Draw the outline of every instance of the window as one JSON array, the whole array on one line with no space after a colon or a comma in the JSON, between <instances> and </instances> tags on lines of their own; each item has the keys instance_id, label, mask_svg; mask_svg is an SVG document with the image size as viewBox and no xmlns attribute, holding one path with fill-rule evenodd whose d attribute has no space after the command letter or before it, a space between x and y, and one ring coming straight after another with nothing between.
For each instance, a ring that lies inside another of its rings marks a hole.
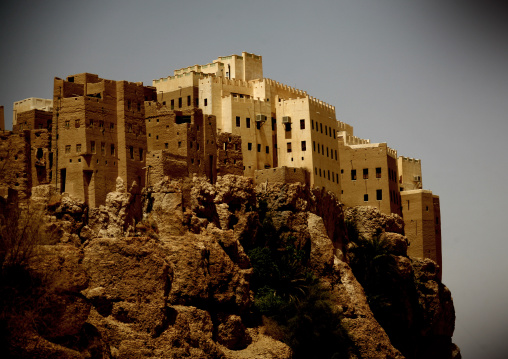
<instances>
[{"instance_id":1,"label":"window","mask_svg":"<svg viewBox=\"0 0 508 359\"><path fill-rule=\"evenodd\" d=\"M276 129L276 119L274 118L272 118L272 131L275 131Z\"/></svg>"},{"instance_id":2,"label":"window","mask_svg":"<svg viewBox=\"0 0 508 359\"><path fill-rule=\"evenodd\" d=\"M172 99L170 105L171 110L175 109L174 108L174 99Z\"/></svg>"},{"instance_id":3,"label":"window","mask_svg":"<svg viewBox=\"0 0 508 359\"><path fill-rule=\"evenodd\" d=\"M240 122L241 120L239 116L236 116L236 127L240 127Z\"/></svg>"},{"instance_id":4,"label":"window","mask_svg":"<svg viewBox=\"0 0 508 359\"><path fill-rule=\"evenodd\" d=\"M180 141L178 141L178 148L181 148L182 142Z\"/></svg>"},{"instance_id":5,"label":"window","mask_svg":"<svg viewBox=\"0 0 508 359\"><path fill-rule=\"evenodd\" d=\"M311 129L314 130L314 120L311 120Z\"/></svg>"},{"instance_id":6,"label":"window","mask_svg":"<svg viewBox=\"0 0 508 359\"><path fill-rule=\"evenodd\" d=\"M76 144L76 153L79 153L77 154L81 153L81 144Z\"/></svg>"},{"instance_id":7,"label":"window","mask_svg":"<svg viewBox=\"0 0 508 359\"><path fill-rule=\"evenodd\" d=\"M178 107L181 108L182 108L182 99L180 96L178 99Z\"/></svg>"},{"instance_id":8,"label":"window","mask_svg":"<svg viewBox=\"0 0 508 359\"><path fill-rule=\"evenodd\" d=\"M205 97L204 102L204 106L207 106L207 100Z\"/></svg>"},{"instance_id":9,"label":"window","mask_svg":"<svg viewBox=\"0 0 508 359\"><path fill-rule=\"evenodd\" d=\"M131 108L131 100L128 100L127 106L129 111Z\"/></svg>"},{"instance_id":10,"label":"window","mask_svg":"<svg viewBox=\"0 0 508 359\"><path fill-rule=\"evenodd\" d=\"M110 152L111 156L114 156L115 154L115 145L113 144L111 144L110 148Z\"/></svg>"},{"instance_id":11,"label":"window","mask_svg":"<svg viewBox=\"0 0 508 359\"><path fill-rule=\"evenodd\" d=\"M323 132L323 127L321 122L320 126L320 130L322 134Z\"/></svg>"},{"instance_id":12,"label":"window","mask_svg":"<svg viewBox=\"0 0 508 359\"><path fill-rule=\"evenodd\" d=\"M355 180L357 179L356 176L356 170L351 170L351 180Z\"/></svg>"},{"instance_id":13,"label":"window","mask_svg":"<svg viewBox=\"0 0 508 359\"><path fill-rule=\"evenodd\" d=\"M382 189L378 189L377 191L376 189L376 200L381 201L382 199Z\"/></svg>"},{"instance_id":14,"label":"window","mask_svg":"<svg viewBox=\"0 0 508 359\"><path fill-rule=\"evenodd\" d=\"M187 106L191 106L191 97L189 94L187 97Z\"/></svg>"},{"instance_id":15,"label":"window","mask_svg":"<svg viewBox=\"0 0 508 359\"><path fill-rule=\"evenodd\" d=\"M337 150L335 150L335 160L338 160L337 154Z\"/></svg>"},{"instance_id":16,"label":"window","mask_svg":"<svg viewBox=\"0 0 508 359\"><path fill-rule=\"evenodd\" d=\"M257 152L261 152L261 144L257 144Z\"/></svg>"},{"instance_id":17,"label":"window","mask_svg":"<svg viewBox=\"0 0 508 359\"><path fill-rule=\"evenodd\" d=\"M316 176L318 172L317 171L317 167L315 167L315 174Z\"/></svg>"},{"instance_id":18,"label":"window","mask_svg":"<svg viewBox=\"0 0 508 359\"><path fill-rule=\"evenodd\" d=\"M115 124L114 123L110 123L110 130L113 130L115 126Z\"/></svg>"},{"instance_id":19,"label":"window","mask_svg":"<svg viewBox=\"0 0 508 359\"><path fill-rule=\"evenodd\" d=\"M381 167L377 167L376 170L376 178L381 178Z\"/></svg>"},{"instance_id":20,"label":"window","mask_svg":"<svg viewBox=\"0 0 508 359\"><path fill-rule=\"evenodd\" d=\"M139 148L139 160L142 161L143 159L143 148Z\"/></svg>"},{"instance_id":21,"label":"window","mask_svg":"<svg viewBox=\"0 0 508 359\"><path fill-rule=\"evenodd\" d=\"M321 177L322 176L321 169L319 169L319 176Z\"/></svg>"},{"instance_id":22,"label":"window","mask_svg":"<svg viewBox=\"0 0 508 359\"><path fill-rule=\"evenodd\" d=\"M133 146L131 146L129 147L130 157L132 159L134 159L134 151Z\"/></svg>"},{"instance_id":23,"label":"window","mask_svg":"<svg viewBox=\"0 0 508 359\"><path fill-rule=\"evenodd\" d=\"M75 122L75 127L78 128L80 127L80 119L76 119Z\"/></svg>"},{"instance_id":24,"label":"window","mask_svg":"<svg viewBox=\"0 0 508 359\"><path fill-rule=\"evenodd\" d=\"M256 127L259 131L261 127L261 122L258 122L257 120L256 125Z\"/></svg>"},{"instance_id":25,"label":"window","mask_svg":"<svg viewBox=\"0 0 508 359\"><path fill-rule=\"evenodd\" d=\"M368 202L369 198L368 200L368 194L364 194L364 201L367 202Z\"/></svg>"},{"instance_id":26,"label":"window","mask_svg":"<svg viewBox=\"0 0 508 359\"><path fill-rule=\"evenodd\" d=\"M292 152L292 149L291 142L288 142L287 145L287 152L290 153Z\"/></svg>"},{"instance_id":27,"label":"window","mask_svg":"<svg viewBox=\"0 0 508 359\"><path fill-rule=\"evenodd\" d=\"M330 180L330 170L326 171L328 172L328 180Z\"/></svg>"},{"instance_id":28,"label":"window","mask_svg":"<svg viewBox=\"0 0 508 359\"><path fill-rule=\"evenodd\" d=\"M301 119L300 122L300 129L305 129L305 119Z\"/></svg>"},{"instance_id":29,"label":"window","mask_svg":"<svg viewBox=\"0 0 508 359\"><path fill-rule=\"evenodd\" d=\"M326 156L329 157L329 149L327 146L326 151Z\"/></svg>"},{"instance_id":30,"label":"window","mask_svg":"<svg viewBox=\"0 0 508 359\"><path fill-rule=\"evenodd\" d=\"M168 149L169 147L169 143L165 143L164 146L165 144L165 149Z\"/></svg>"},{"instance_id":31,"label":"window","mask_svg":"<svg viewBox=\"0 0 508 359\"><path fill-rule=\"evenodd\" d=\"M248 143L248 150L251 151L252 149L252 143Z\"/></svg>"},{"instance_id":32,"label":"window","mask_svg":"<svg viewBox=\"0 0 508 359\"><path fill-rule=\"evenodd\" d=\"M66 145L65 148L65 152L66 154L70 154L71 152L71 145Z\"/></svg>"},{"instance_id":33,"label":"window","mask_svg":"<svg viewBox=\"0 0 508 359\"><path fill-rule=\"evenodd\" d=\"M324 146L322 143L321 148L321 152L324 156Z\"/></svg>"},{"instance_id":34,"label":"window","mask_svg":"<svg viewBox=\"0 0 508 359\"><path fill-rule=\"evenodd\" d=\"M325 135L328 135L328 128L325 124Z\"/></svg>"},{"instance_id":35,"label":"window","mask_svg":"<svg viewBox=\"0 0 508 359\"><path fill-rule=\"evenodd\" d=\"M368 169L369 168L364 168L363 171L363 179L367 179L369 178Z\"/></svg>"},{"instance_id":36,"label":"window","mask_svg":"<svg viewBox=\"0 0 508 359\"><path fill-rule=\"evenodd\" d=\"M246 127L249 128L250 128L250 118L246 118Z\"/></svg>"},{"instance_id":37,"label":"window","mask_svg":"<svg viewBox=\"0 0 508 359\"><path fill-rule=\"evenodd\" d=\"M313 151L316 151L316 145L314 140L313 143Z\"/></svg>"},{"instance_id":38,"label":"window","mask_svg":"<svg viewBox=\"0 0 508 359\"><path fill-rule=\"evenodd\" d=\"M269 152L269 146L266 146L265 151L268 155Z\"/></svg>"},{"instance_id":39,"label":"window","mask_svg":"<svg viewBox=\"0 0 508 359\"><path fill-rule=\"evenodd\" d=\"M132 124L128 124L128 132L131 133L133 132L132 128Z\"/></svg>"},{"instance_id":40,"label":"window","mask_svg":"<svg viewBox=\"0 0 508 359\"><path fill-rule=\"evenodd\" d=\"M104 121L100 120L99 123L99 127L101 130L104 129Z\"/></svg>"},{"instance_id":41,"label":"window","mask_svg":"<svg viewBox=\"0 0 508 359\"><path fill-rule=\"evenodd\" d=\"M301 149L302 151L306 151L306 141L301 141Z\"/></svg>"},{"instance_id":42,"label":"window","mask_svg":"<svg viewBox=\"0 0 508 359\"><path fill-rule=\"evenodd\" d=\"M70 128L70 121L68 120L66 121L65 122L65 128L68 129Z\"/></svg>"},{"instance_id":43,"label":"window","mask_svg":"<svg viewBox=\"0 0 508 359\"><path fill-rule=\"evenodd\" d=\"M104 157L105 153L105 143L103 142L101 142L101 155L103 155Z\"/></svg>"},{"instance_id":44,"label":"window","mask_svg":"<svg viewBox=\"0 0 508 359\"><path fill-rule=\"evenodd\" d=\"M95 141L91 141L91 153L96 153Z\"/></svg>"}]
</instances>

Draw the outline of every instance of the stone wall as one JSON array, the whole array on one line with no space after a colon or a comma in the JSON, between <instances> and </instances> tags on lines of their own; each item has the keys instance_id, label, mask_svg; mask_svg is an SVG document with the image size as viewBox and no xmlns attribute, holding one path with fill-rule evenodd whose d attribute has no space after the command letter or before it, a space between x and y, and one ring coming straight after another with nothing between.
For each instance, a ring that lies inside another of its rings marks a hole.
<instances>
[{"instance_id":1,"label":"stone wall","mask_svg":"<svg viewBox=\"0 0 508 359\"><path fill-rule=\"evenodd\" d=\"M303 168L299 168L282 166L277 168L270 169L260 170L255 171L255 183L258 184L266 182L293 183L299 182L303 184L309 184L309 173Z\"/></svg>"},{"instance_id":2,"label":"stone wall","mask_svg":"<svg viewBox=\"0 0 508 359\"><path fill-rule=\"evenodd\" d=\"M0 133L0 191L2 196L6 196L9 188L19 191L19 199L25 199L29 197L31 192L32 180L30 173L31 156L30 147L30 131L24 131L21 133L15 133L8 131Z\"/></svg>"},{"instance_id":3,"label":"stone wall","mask_svg":"<svg viewBox=\"0 0 508 359\"><path fill-rule=\"evenodd\" d=\"M242 143L241 136L228 133L221 133L217 135L217 175L222 176L228 174L243 175L243 166Z\"/></svg>"}]
</instances>

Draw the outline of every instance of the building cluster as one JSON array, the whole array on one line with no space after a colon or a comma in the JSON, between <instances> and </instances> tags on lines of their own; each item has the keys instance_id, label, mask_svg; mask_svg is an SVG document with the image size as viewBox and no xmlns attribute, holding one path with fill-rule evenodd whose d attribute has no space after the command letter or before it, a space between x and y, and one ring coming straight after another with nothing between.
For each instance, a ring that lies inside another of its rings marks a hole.
<instances>
[{"instance_id":1,"label":"building cluster","mask_svg":"<svg viewBox=\"0 0 508 359\"><path fill-rule=\"evenodd\" d=\"M252 177L257 183L269 181L301 182L333 192L347 206L375 206L383 213L396 213L404 218L406 236L411 240L409 255L431 258L441 265L441 245L439 197L422 188L421 160L400 156L385 143L376 143L354 136L352 126L337 120L334 107L309 95L305 92L264 77L261 56L244 52L240 55L222 56L210 63L175 70L173 75L154 80L151 86L123 81L105 80L93 74L84 73L54 80L53 99L28 99L14 103L13 131L1 133L0 154L0 189L13 188L28 197L32 187L41 184L52 184L59 189L83 200L94 207L105 203L107 193L114 190L117 176L134 189L147 188L166 176L180 178L196 175L208 177L212 183L218 176L230 173Z\"/></svg>"}]
</instances>

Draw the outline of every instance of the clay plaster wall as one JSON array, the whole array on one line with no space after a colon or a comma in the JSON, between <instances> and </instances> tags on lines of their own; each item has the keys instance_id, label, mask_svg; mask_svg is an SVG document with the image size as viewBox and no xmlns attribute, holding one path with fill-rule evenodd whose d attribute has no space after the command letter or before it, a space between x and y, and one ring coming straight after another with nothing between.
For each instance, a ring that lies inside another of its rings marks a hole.
<instances>
[{"instance_id":1,"label":"clay plaster wall","mask_svg":"<svg viewBox=\"0 0 508 359\"><path fill-rule=\"evenodd\" d=\"M441 266L442 264L441 241L441 223L439 197L432 194L432 191L422 190L401 191L401 195L403 206L403 215L405 226L405 234L409 240L408 255L423 258L429 258L435 261Z\"/></svg>"},{"instance_id":2,"label":"clay plaster wall","mask_svg":"<svg viewBox=\"0 0 508 359\"><path fill-rule=\"evenodd\" d=\"M53 99L32 98L28 98L23 100L17 101L13 103L13 127L17 122L17 115L20 113L36 109L51 112L53 109Z\"/></svg>"},{"instance_id":3,"label":"clay plaster wall","mask_svg":"<svg viewBox=\"0 0 508 359\"><path fill-rule=\"evenodd\" d=\"M52 119L53 115L52 111L47 111L35 109L17 113L17 120L15 125L13 125L13 132L20 132L24 130L42 129L46 129L51 131Z\"/></svg>"},{"instance_id":4,"label":"clay plaster wall","mask_svg":"<svg viewBox=\"0 0 508 359\"><path fill-rule=\"evenodd\" d=\"M399 178L399 186L405 190L411 190L422 189L422 179L421 160L417 159L401 156L397 159Z\"/></svg>"},{"instance_id":5,"label":"clay plaster wall","mask_svg":"<svg viewBox=\"0 0 508 359\"><path fill-rule=\"evenodd\" d=\"M341 201L348 206L372 206L378 208L381 212L386 214L395 213L401 215L401 204L400 195L397 178L397 171L396 152L388 147L386 143L381 143L349 146L345 145L343 141L339 141L340 173L340 179L342 186Z\"/></svg>"},{"instance_id":6,"label":"clay plaster wall","mask_svg":"<svg viewBox=\"0 0 508 359\"><path fill-rule=\"evenodd\" d=\"M340 197L340 183L338 174L339 168L338 144L336 139L337 123L335 119L335 108L319 102L309 97L291 100L281 100L277 102L277 142L278 166L301 167L306 169L310 175L309 181L311 186L324 188L331 191ZM283 123L285 117L290 117L290 124Z\"/></svg>"},{"instance_id":7,"label":"clay plaster wall","mask_svg":"<svg viewBox=\"0 0 508 359\"><path fill-rule=\"evenodd\" d=\"M308 171L302 168L290 167L283 166L277 168L261 170L256 170L254 179L256 184L268 182L295 183L299 182L303 184L309 184L309 175Z\"/></svg>"}]
</instances>

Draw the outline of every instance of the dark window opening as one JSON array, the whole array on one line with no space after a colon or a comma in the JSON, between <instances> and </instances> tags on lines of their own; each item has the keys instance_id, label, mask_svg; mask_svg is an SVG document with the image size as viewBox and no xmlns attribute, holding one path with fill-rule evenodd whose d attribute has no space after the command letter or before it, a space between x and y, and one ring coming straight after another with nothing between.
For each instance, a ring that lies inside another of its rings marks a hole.
<instances>
[{"instance_id":1,"label":"dark window opening","mask_svg":"<svg viewBox=\"0 0 508 359\"><path fill-rule=\"evenodd\" d=\"M356 174L356 170L351 170L351 180L355 180L357 179Z\"/></svg>"},{"instance_id":2,"label":"dark window opening","mask_svg":"<svg viewBox=\"0 0 508 359\"><path fill-rule=\"evenodd\" d=\"M276 119L274 118L272 118L272 131L275 131L276 129Z\"/></svg>"},{"instance_id":3,"label":"dark window opening","mask_svg":"<svg viewBox=\"0 0 508 359\"><path fill-rule=\"evenodd\" d=\"M269 146L266 146L265 150L268 155L269 152Z\"/></svg>"},{"instance_id":4,"label":"dark window opening","mask_svg":"<svg viewBox=\"0 0 508 359\"><path fill-rule=\"evenodd\" d=\"M257 144L257 152L261 152L261 144Z\"/></svg>"},{"instance_id":5,"label":"dark window opening","mask_svg":"<svg viewBox=\"0 0 508 359\"><path fill-rule=\"evenodd\" d=\"M364 200L366 203L369 199L368 198L368 194L364 194Z\"/></svg>"},{"instance_id":6,"label":"dark window opening","mask_svg":"<svg viewBox=\"0 0 508 359\"><path fill-rule=\"evenodd\" d=\"M292 149L291 142L288 142L287 145L287 152L290 153L292 152Z\"/></svg>"},{"instance_id":7,"label":"dark window opening","mask_svg":"<svg viewBox=\"0 0 508 359\"><path fill-rule=\"evenodd\" d=\"M191 106L191 97L189 94L187 97L187 106Z\"/></svg>"},{"instance_id":8,"label":"dark window opening","mask_svg":"<svg viewBox=\"0 0 508 359\"><path fill-rule=\"evenodd\" d=\"M301 141L301 149L302 151L306 151L306 141Z\"/></svg>"},{"instance_id":9,"label":"dark window opening","mask_svg":"<svg viewBox=\"0 0 508 359\"><path fill-rule=\"evenodd\" d=\"M381 178L381 167L377 167L376 170L376 178Z\"/></svg>"},{"instance_id":10,"label":"dark window opening","mask_svg":"<svg viewBox=\"0 0 508 359\"><path fill-rule=\"evenodd\" d=\"M368 179L369 177L368 168L364 168L363 171L363 179Z\"/></svg>"},{"instance_id":11,"label":"dark window opening","mask_svg":"<svg viewBox=\"0 0 508 359\"><path fill-rule=\"evenodd\" d=\"M207 106L207 100L205 97L204 102L204 106Z\"/></svg>"},{"instance_id":12,"label":"dark window opening","mask_svg":"<svg viewBox=\"0 0 508 359\"><path fill-rule=\"evenodd\" d=\"M381 201L382 199L382 191L383 190L379 189L377 190L376 191L376 200Z\"/></svg>"},{"instance_id":13,"label":"dark window opening","mask_svg":"<svg viewBox=\"0 0 508 359\"><path fill-rule=\"evenodd\" d=\"M170 105L171 110L175 109L174 108L174 99L172 99ZM163 103L164 105L166 104L164 103Z\"/></svg>"},{"instance_id":14,"label":"dark window opening","mask_svg":"<svg viewBox=\"0 0 508 359\"><path fill-rule=\"evenodd\" d=\"M250 118L246 118L246 127L249 128L250 128Z\"/></svg>"},{"instance_id":15,"label":"dark window opening","mask_svg":"<svg viewBox=\"0 0 508 359\"><path fill-rule=\"evenodd\" d=\"M305 129L305 119L301 119L300 122L300 129Z\"/></svg>"},{"instance_id":16,"label":"dark window opening","mask_svg":"<svg viewBox=\"0 0 508 359\"><path fill-rule=\"evenodd\" d=\"M240 127L241 123L241 120L239 116L236 116L236 127Z\"/></svg>"},{"instance_id":17,"label":"dark window opening","mask_svg":"<svg viewBox=\"0 0 508 359\"><path fill-rule=\"evenodd\" d=\"M248 143L248 150L251 151L252 149L252 143Z\"/></svg>"},{"instance_id":18,"label":"dark window opening","mask_svg":"<svg viewBox=\"0 0 508 359\"><path fill-rule=\"evenodd\" d=\"M191 116L185 116L181 115L183 116L176 116L175 119L175 124L190 123L191 123Z\"/></svg>"},{"instance_id":19,"label":"dark window opening","mask_svg":"<svg viewBox=\"0 0 508 359\"><path fill-rule=\"evenodd\" d=\"M178 107L181 108L182 108L182 99L180 96L178 99Z\"/></svg>"}]
</instances>

